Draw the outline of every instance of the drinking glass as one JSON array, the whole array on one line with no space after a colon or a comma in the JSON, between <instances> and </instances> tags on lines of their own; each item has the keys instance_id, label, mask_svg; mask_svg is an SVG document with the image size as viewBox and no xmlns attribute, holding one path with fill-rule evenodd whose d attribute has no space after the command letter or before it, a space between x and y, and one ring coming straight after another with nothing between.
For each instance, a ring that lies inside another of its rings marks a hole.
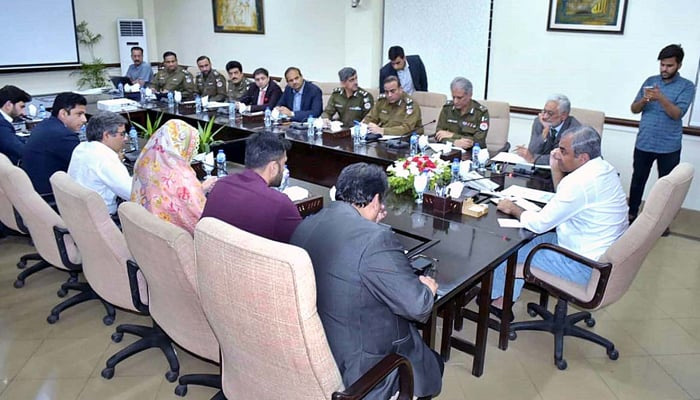
<instances>
[{"instance_id":1,"label":"drinking glass","mask_svg":"<svg viewBox=\"0 0 700 400\"><path fill-rule=\"evenodd\" d=\"M423 204L423 194L426 189L428 181L428 176L424 173L414 177L414 188L419 197L416 200L416 204Z\"/></svg>"},{"instance_id":2,"label":"drinking glass","mask_svg":"<svg viewBox=\"0 0 700 400\"><path fill-rule=\"evenodd\" d=\"M205 180L211 177L212 177L211 172L213 171L214 167L213 165L205 162L202 163L203 167L203 168L206 174L205 176Z\"/></svg>"}]
</instances>

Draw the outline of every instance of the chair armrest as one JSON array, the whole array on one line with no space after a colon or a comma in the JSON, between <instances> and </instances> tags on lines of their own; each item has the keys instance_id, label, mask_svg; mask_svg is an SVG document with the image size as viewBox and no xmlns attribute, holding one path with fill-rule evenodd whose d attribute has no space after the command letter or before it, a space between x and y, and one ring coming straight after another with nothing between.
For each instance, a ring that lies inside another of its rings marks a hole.
<instances>
[{"instance_id":1,"label":"chair armrest","mask_svg":"<svg viewBox=\"0 0 700 400\"><path fill-rule=\"evenodd\" d=\"M53 193L41 193L40 196L56 213L60 215L56 201Z\"/></svg>"},{"instance_id":2,"label":"chair armrest","mask_svg":"<svg viewBox=\"0 0 700 400\"><path fill-rule=\"evenodd\" d=\"M144 304L141 300L141 296L140 289L138 283L138 273L140 269L138 265L135 261L131 260L127 260L126 264L129 283L132 300L134 306L137 310L145 315L149 315L149 310L148 306Z\"/></svg>"},{"instance_id":3,"label":"chair armrest","mask_svg":"<svg viewBox=\"0 0 700 400\"><path fill-rule=\"evenodd\" d=\"M562 298L572 303L587 309L595 308L601 301L606 289L612 266L612 263L602 263L588 258L557 245L550 243L541 243L533 248L526 258L523 273L527 282L533 283L545 289L557 297ZM581 300L569 293L546 282L541 280L531 273L531 262L534 256L537 252L545 249L553 251L592 269L596 269L600 272L600 276L594 296L590 301L585 301Z\"/></svg>"},{"instance_id":4,"label":"chair armrest","mask_svg":"<svg viewBox=\"0 0 700 400\"><path fill-rule=\"evenodd\" d=\"M15 221L21 233L25 234L29 234L28 228L26 226L23 222L23 220L21 216L14 206L13 207L13 212L15 217Z\"/></svg>"},{"instance_id":5,"label":"chair armrest","mask_svg":"<svg viewBox=\"0 0 700 400\"><path fill-rule=\"evenodd\" d=\"M413 396L413 381L412 368L410 362L406 358L395 353L386 356L349 387L341 392L334 392L332 396L332 400L351 400L360 399L367 395L373 388L391 373L398 368L399 382L399 394L397 400L412 400Z\"/></svg>"},{"instance_id":6,"label":"chair armrest","mask_svg":"<svg viewBox=\"0 0 700 400\"><path fill-rule=\"evenodd\" d=\"M78 272L82 271L82 264L76 264L70 261L70 259L67 253L67 248L65 244L65 236L70 235L69 231L65 228L54 226L53 229L60 257L63 264L69 270Z\"/></svg>"}]
</instances>

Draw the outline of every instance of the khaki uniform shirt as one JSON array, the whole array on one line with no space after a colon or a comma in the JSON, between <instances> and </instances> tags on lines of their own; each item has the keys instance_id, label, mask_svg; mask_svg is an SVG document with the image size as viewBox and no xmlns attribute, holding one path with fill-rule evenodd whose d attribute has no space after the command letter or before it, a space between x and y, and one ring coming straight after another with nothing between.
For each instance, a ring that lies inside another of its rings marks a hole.
<instances>
[{"instance_id":1,"label":"khaki uniform shirt","mask_svg":"<svg viewBox=\"0 0 700 400\"><path fill-rule=\"evenodd\" d=\"M200 96L209 96L209 101L220 101L218 102L226 101L226 79L216 70L212 69L205 78L202 73L197 74L195 83L197 92Z\"/></svg>"},{"instance_id":2,"label":"khaki uniform shirt","mask_svg":"<svg viewBox=\"0 0 700 400\"><path fill-rule=\"evenodd\" d=\"M237 84L236 84L229 80L228 85L227 98L230 100L238 100L246 94L251 82L248 78L244 78ZM257 98L253 100L257 103Z\"/></svg>"},{"instance_id":3,"label":"khaki uniform shirt","mask_svg":"<svg viewBox=\"0 0 700 400\"><path fill-rule=\"evenodd\" d=\"M463 116L460 111L455 108L452 101L448 101L443 107L439 116L436 128L436 132L442 130L453 132L454 136L446 140L453 142L459 139L465 138L470 139L479 144L484 149L486 145L486 138L490 124L489 115L487 108L476 101L472 100L466 113Z\"/></svg>"},{"instance_id":4,"label":"khaki uniform shirt","mask_svg":"<svg viewBox=\"0 0 700 400\"><path fill-rule=\"evenodd\" d=\"M181 91L183 98L192 98L195 92L194 80L191 74L184 69L178 67L175 71L171 73L162 68L158 72L154 78L152 85L154 86L155 90L159 92L166 91Z\"/></svg>"},{"instance_id":5,"label":"khaki uniform shirt","mask_svg":"<svg viewBox=\"0 0 700 400\"><path fill-rule=\"evenodd\" d=\"M361 121L370 111L374 103L373 96L361 88L354 92L352 96L348 98L343 87L338 87L333 91L320 118L333 118L337 112L338 120L342 121L345 127L351 127L354 125L353 121Z\"/></svg>"},{"instance_id":6,"label":"khaki uniform shirt","mask_svg":"<svg viewBox=\"0 0 700 400\"><path fill-rule=\"evenodd\" d=\"M403 93L400 98L396 103L392 104L386 99L385 94L380 94L377 99L376 103L364 120L367 123L374 123L385 129L383 134L394 135L402 135L410 133L414 131L420 134L424 133L423 132L420 108L407 93Z\"/></svg>"}]
</instances>

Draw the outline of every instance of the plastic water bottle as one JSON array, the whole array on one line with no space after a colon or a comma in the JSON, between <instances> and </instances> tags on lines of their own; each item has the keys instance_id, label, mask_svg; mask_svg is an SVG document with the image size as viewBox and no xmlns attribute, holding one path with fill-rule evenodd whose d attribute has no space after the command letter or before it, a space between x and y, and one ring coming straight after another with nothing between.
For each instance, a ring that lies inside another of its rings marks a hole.
<instances>
[{"instance_id":1,"label":"plastic water bottle","mask_svg":"<svg viewBox=\"0 0 700 400\"><path fill-rule=\"evenodd\" d=\"M140 101L141 105L145 105L147 102L146 96L146 92L144 87L141 87L139 91L140 91Z\"/></svg>"},{"instance_id":2,"label":"plastic water bottle","mask_svg":"<svg viewBox=\"0 0 700 400\"><path fill-rule=\"evenodd\" d=\"M230 102L229 100L228 111L228 116L230 121L234 121L236 117L236 105L235 101L231 100Z\"/></svg>"},{"instance_id":3,"label":"plastic water bottle","mask_svg":"<svg viewBox=\"0 0 700 400\"><path fill-rule=\"evenodd\" d=\"M460 162L459 158L454 158L451 165L451 182L455 182L460 181L459 171L460 169Z\"/></svg>"},{"instance_id":4,"label":"plastic water bottle","mask_svg":"<svg viewBox=\"0 0 700 400\"><path fill-rule=\"evenodd\" d=\"M226 156L223 150L224 149L219 149L217 154L216 157L216 163L217 175L218 177L222 177L227 175L226 164Z\"/></svg>"},{"instance_id":5,"label":"plastic water bottle","mask_svg":"<svg viewBox=\"0 0 700 400\"><path fill-rule=\"evenodd\" d=\"M285 165L281 182L279 188L280 191L284 191L288 186L290 173L286 165Z\"/></svg>"},{"instance_id":6,"label":"plastic water bottle","mask_svg":"<svg viewBox=\"0 0 700 400\"><path fill-rule=\"evenodd\" d=\"M44 104L40 104L39 108L38 117L39 119L43 119L46 118L46 110Z\"/></svg>"},{"instance_id":7,"label":"plastic water bottle","mask_svg":"<svg viewBox=\"0 0 700 400\"><path fill-rule=\"evenodd\" d=\"M195 110L197 114L200 114L202 111L202 102L201 98L199 94L196 94L195 97Z\"/></svg>"},{"instance_id":8,"label":"plastic water bottle","mask_svg":"<svg viewBox=\"0 0 700 400\"><path fill-rule=\"evenodd\" d=\"M139 151L139 147L138 136L137 132L134 126L131 126L129 133L129 136L131 144L131 150L134 151Z\"/></svg>"},{"instance_id":9,"label":"plastic water bottle","mask_svg":"<svg viewBox=\"0 0 700 400\"><path fill-rule=\"evenodd\" d=\"M271 111L269 107L266 107L264 114L264 125L266 129L268 129L272 127Z\"/></svg>"},{"instance_id":10,"label":"plastic water bottle","mask_svg":"<svg viewBox=\"0 0 700 400\"><path fill-rule=\"evenodd\" d=\"M355 144L359 144L361 142L360 127L360 123L356 121L354 123L353 132L352 130L353 141Z\"/></svg>"},{"instance_id":11,"label":"plastic water bottle","mask_svg":"<svg viewBox=\"0 0 700 400\"><path fill-rule=\"evenodd\" d=\"M124 87L122 83L120 82L117 87L118 91L118 96L119 98L123 98L124 96Z\"/></svg>"},{"instance_id":12,"label":"plastic water bottle","mask_svg":"<svg viewBox=\"0 0 700 400\"><path fill-rule=\"evenodd\" d=\"M78 134L79 138L80 141L83 142L87 141L86 132L86 126L87 125L83 124L80 129Z\"/></svg>"},{"instance_id":13,"label":"plastic water bottle","mask_svg":"<svg viewBox=\"0 0 700 400\"><path fill-rule=\"evenodd\" d=\"M168 107L169 109L173 109L175 105L174 99L174 95L172 91L169 91L167 95L167 101Z\"/></svg>"},{"instance_id":14,"label":"plastic water bottle","mask_svg":"<svg viewBox=\"0 0 700 400\"><path fill-rule=\"evenodd\" d=\"M307 119L307 136L309 139L313 139L315 134L313 123L314 123L314 119L310 114Z\"/></svg>"},{"instance_id":15,"label":"plastic water bottle","mask_svg":"<svg viewBox=\"0 0 700 400\"><path fill-rule=\"evenodd\" d=\"M416 132L411 133L410 142L410 156L414 156L418 154L418 136Z\"/></svg>"},{"instance_id":16,"label":"plastic water bottle","mask_svg":"<svg viewBox=\"0 0 700 400\"><path fill-rule=\"evenodd\" d=\"M471 161L472 159L472 165L474 169L478 169L479 167L479 161L478 157L479 153L481 150L480 146L478 143L474 143L472 150L472 156Z\"/></svg>"}]
</instances>

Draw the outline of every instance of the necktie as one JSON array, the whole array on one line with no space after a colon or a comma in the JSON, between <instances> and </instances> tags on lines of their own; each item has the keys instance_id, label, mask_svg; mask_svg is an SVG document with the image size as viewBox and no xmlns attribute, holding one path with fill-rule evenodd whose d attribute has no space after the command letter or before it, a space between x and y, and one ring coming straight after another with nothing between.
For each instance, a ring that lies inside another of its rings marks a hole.
<instances>
[{"instance_id":1,"label":"necktie","mask_svg":"<svg viewBox=\"0 0 700 400\"><path fill-rule=\"evenodd\" d=\"M556 128L550 128L549 133L548 142L552 145L554 144L557 132Z\"/></svg>"},{"instance_id":2,"label":"necktie","mask_svg":"<svg viewBox=\"0 0 700 400\"><path fill-rule=\"evenodd\" d=\"M262 105L264 104L265 90L266 89L261 89L259 93L259 97L257 103L257 105Z\"/></svg>"}]
</instances>

